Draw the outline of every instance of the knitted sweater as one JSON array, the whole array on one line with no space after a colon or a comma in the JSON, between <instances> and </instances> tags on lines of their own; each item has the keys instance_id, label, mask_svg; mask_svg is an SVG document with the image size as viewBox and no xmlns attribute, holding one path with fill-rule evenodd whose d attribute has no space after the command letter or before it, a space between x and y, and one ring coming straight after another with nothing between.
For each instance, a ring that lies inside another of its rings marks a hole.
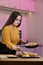
<instances>
[{"instance_id":1,"label":"knitted sweater","mask_svg":"<svg viewBox=\"0 0 43 65\"><path fill-rule=\"evenodd\" d=\"M6 45L9 49L11 49L13 45L14 46L17 45L20 40L19 31L20 30L16 27L7 26L3 28L5 29L2 30L2 43Z\"/></svg>"}]
</instances>

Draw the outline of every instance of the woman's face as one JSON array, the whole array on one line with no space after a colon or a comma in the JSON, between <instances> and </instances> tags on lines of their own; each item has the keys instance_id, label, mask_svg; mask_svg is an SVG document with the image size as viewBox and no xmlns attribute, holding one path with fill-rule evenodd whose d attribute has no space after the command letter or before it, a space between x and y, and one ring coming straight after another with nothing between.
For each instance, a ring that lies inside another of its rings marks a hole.
<instances>
[{"instance_id":1,"label":"woman's face","mask_svg":"<svg viewBox=\"0 0 43 65\"><path fill-rule=\"evenodd\" d=\"M13 26L18 26L20 24L21 16L18 16L14 22L13 21Z\"/></svg>"}]
</instances>

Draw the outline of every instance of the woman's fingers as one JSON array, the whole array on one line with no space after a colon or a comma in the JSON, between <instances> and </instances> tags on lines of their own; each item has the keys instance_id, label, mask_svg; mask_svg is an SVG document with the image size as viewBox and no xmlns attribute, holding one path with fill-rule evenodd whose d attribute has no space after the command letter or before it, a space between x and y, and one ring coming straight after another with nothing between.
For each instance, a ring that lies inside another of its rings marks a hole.
<instances>
[{"instance_id":1,"label":"woman's fingers","mask_svg":"<svg viewBox=\"0 0 43 65\"><path fill-rule=\"evenodd\" d=\"M22 49L19 47L18 46L16 50L19 51Z\"/></svg>"}]
</instances>

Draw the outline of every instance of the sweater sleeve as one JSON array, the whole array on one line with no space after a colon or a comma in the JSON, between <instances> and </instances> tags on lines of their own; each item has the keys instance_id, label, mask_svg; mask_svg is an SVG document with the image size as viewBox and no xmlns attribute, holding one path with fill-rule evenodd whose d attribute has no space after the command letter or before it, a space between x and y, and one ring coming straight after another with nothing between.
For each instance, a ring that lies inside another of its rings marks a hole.
<instances>
[{"instance_id":1,"label":"sweater sleeve","mask_svg":"<svg viewBox=\"0 0 43 65\"><path fill-rule=\"evenodd\" d=\"M4 41L6 46L10 49L12 49L12 45L13 47L14 45L11 41L10 36L10 32L8 28L5 28L2 32L2 43Z\"/></svg>"}]
</instances>

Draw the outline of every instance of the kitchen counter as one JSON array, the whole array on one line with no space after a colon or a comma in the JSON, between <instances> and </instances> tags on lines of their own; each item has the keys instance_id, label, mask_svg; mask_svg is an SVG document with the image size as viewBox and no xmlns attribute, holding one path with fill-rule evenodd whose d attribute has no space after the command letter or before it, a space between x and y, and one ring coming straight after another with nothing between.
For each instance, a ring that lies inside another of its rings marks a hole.
<instances>
[{"instance_id":1,"label":"kitchen counter","mask_svg":"<svg viewBox=\"0 0 43 65\"><path fill-rule=\"evenodd\" d=\"M43 57L40 56L35 58L36 57L31 58L33 57L29 57L25 58L26 57L22 58L24 57L21 58L15 55L11 55L5 54L7 55L3 54L5 55L1 54L0 55L0 61L43 61Z\"/></svg>"},{"instance_id":2,"label":"kitchen counter","mask_svg":"<svg viewBox=\"0 0 43 65\"><path fill-rule=\"evenodd\" d=\"M6 58L0 59L0 61L43 61L43 57L39 58Z\"/></svg>"},{"instance_id":3,"label":"kitchen counter","mask_svg":"<svg viewBox=\"0 0 43 65\"><path fill-rule=\"evenodd\" d=\"M43 57L39 57L41 58L0 58L0 65L34 65L38 64L39 65L43 65Z\"/></svg>"},{"instance_id":4,"label":"kitchen counter","mask_svg":"<svg viewBox=\"0 0 43 65\"><path fill-rule=\"evenodd\" d=\"M43 61L43 57L39 57L41 58L0 58L0 61L35 61L33 62L38 61Z\"/></svg>"}]
</instances>

